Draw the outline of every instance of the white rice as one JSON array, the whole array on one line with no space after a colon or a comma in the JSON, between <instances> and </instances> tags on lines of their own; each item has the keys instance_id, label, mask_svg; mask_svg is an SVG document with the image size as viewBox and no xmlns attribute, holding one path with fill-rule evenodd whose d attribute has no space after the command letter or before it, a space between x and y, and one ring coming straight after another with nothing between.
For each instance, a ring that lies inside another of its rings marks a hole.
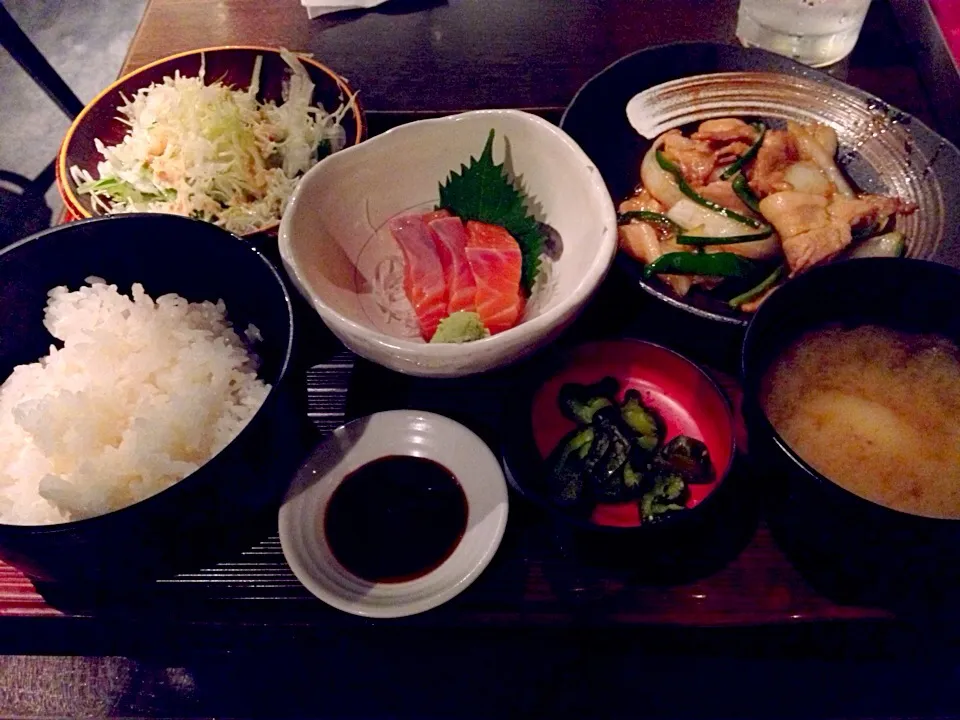
<instances>
[{"instance_id":1,"label":"white rice","mask_svg":"<svg viewBox=\"0 0 960 720\"><path fill-rule=\"evenodd\" d=\"M135 283L130 298L98 278L88 278L89 285L72 292L61 286L50 291L43 324L63 345L35 363L18 366L0 388L0 522L12 524L49 524L95 516L124 507L168 488L204 464L235 437L265 400L270 386L257 378L257 361L228 322L224 302L191 303L173 293L153 300Z\"/></svg>"}]
</instances>

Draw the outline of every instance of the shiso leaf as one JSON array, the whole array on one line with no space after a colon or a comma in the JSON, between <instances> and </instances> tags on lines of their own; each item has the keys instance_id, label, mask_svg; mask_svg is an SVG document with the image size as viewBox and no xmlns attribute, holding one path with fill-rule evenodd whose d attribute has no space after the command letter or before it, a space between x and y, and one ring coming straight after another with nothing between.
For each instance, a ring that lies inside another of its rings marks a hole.
<instances>
[{"instance_id":1,"label":"shiso leaf","mask_svg":"<svg viewBox=\"0 0 960 720\"><path fill-rule=\"evenodd\" d=\"M493 144L495 132L492 128L483 151L478 159L471 156L469 165L461 165L460 172L452 171L446 180L439 186L440 208L448 210L465 221L474 220L503 227L518 241L522 256L521 286L528 296L539 272L541 255L544 248L545 237L538 222L528 213L525 196L507 175L502 164L493 164Z\"/></svg>"}]
</instances>

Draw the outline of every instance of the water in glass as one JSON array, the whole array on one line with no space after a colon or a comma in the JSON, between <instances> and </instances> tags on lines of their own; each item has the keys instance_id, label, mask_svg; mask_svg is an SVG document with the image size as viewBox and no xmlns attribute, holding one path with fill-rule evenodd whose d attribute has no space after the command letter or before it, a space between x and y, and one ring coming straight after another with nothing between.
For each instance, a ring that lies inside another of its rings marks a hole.
<instances>
[{"instance_id":1,"label":"water in glass","mask_svg":"<svg viewBox=\"0 0 960 720\"><path fill-rule=\"evenodd\" d=\"M737 28L737 37L746 46L766 49L815 67L831 64L846 57L855 45L871 0L741 0Z\"/></svg>"}]
</instances>

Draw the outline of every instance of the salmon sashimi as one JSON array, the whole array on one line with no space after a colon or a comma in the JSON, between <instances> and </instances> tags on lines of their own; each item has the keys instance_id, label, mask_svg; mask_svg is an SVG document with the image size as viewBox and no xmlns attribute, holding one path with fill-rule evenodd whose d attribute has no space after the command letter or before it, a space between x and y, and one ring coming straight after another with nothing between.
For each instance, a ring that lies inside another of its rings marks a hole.
<instances>
[{"instance_id":1,"label":"salmon sashimi","mask_svg":"<svg viewBox=\"0 0 960 720\"><path fill-rule=\"evenodd\" d=\"M467 232L462 222L458 217L445 217L433 220L428 223L435 236L438 255L442 264L448 295L447 313L476 310L476 297L477 289L475 279L466 255Z\"/></svg>"},{"instance_id":2,"label":"salmon sashimi","mask_svg":"<svg viewBox=\"0 0 960 720\"><path fill-rule=\"evenodd\" d=\"M514 327L520 319L525 305L520 286L522 267L522 255L517 241L502 227L469 220L466 225L467 233L466 256L476 282L476 311L484 325L492 335Z\"/></svg>"},{"instance_id":3,"label":"salmon sashimi","mask_svg":"<svg viewBox=\"0 0 960 720\"><path fill-rule=\"evenodd\" d=\"M428 224L434 220L452 217L451 213L445 209L435 209L437 210L429 211L421 216L424 222Z\"/></svg>"},{"instance_id":4,"label":"salmon sashimi","mask_svg":"<svg viewBox=\"0 0 960 720\"><path fill-rule=\"evenodd\" d=\"M423 338L428 342L435 332L438 324L447 314L447 287L434 233L419 215L406 215L389 220L388 226L404 257L404 291L416 314Z\"/></svg>"}]
</instances>

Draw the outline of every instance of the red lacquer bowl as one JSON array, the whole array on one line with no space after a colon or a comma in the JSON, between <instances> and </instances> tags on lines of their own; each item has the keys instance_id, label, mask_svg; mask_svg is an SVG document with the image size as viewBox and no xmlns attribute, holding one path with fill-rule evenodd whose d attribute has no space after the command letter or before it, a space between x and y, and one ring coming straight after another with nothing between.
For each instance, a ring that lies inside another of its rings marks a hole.
<instances>
[{"instance_id":1,"label":"red lacquer bowl","mask_svg":"<svg viewBox=\"0 0 960 720\"><path fill-rule=\"evenodd\" d=\"M109 146L120 142L128 129L118 118L117 108L140 89L159 82L178 71L183 76L197 76L203 57L207 81L220 80L238 89L249 88L256 56L262 56L259 99L280 101L284 79L290 73L277 48L251 46L229 46L200 49L170 56L151 63L120 78L101 92L84 108L71 125L61 145L56 164L57 186L66 208L75 218L88 218L98 214L92 206L90 196L78 194L69 170L74 164L96 176L96 166L102 159L94 144L95 137ZM363 114L355 93L343 78L322 63L303 55L298 56L315 85L314 102L331 111L346 101L348 109L341 123L346 132L346 147L356 145L364 139L366 132ZM247 235L276 232L279 220L275 223Z\"/></svg>"},{"instance_id":2,"label":"red lacquer bowl","mask_svg":"<svg viewBox=\"0 0 960 720\"><path fill-rule=\"evenodd\" d=\"M715 471L715 480L706 484L691 484L685 512L674 513L649 528L661 528L680 523L697 515L702 507L707 505L727 476L735 455L733 411L722 391L702 369L682 356L664 347L640 340L617 340L592 343L571 350L553 368L553 373L514 409L517 428L504 450L509 482L518 492L567 518L579 527L605 531L635 531L648 528L642 524L637 502L598 503L589 517L568 513L552 505L541 492L545 469L544 460L567 433L574 428L574 424L561 414L557 400L561 387L567 383L594 383L609 375L619 381L621 398L628 389L637 389L645 403L660 415L666 426L666 441L682 434L701 440L707 445Z\"/></svg>"}]
</instances>

